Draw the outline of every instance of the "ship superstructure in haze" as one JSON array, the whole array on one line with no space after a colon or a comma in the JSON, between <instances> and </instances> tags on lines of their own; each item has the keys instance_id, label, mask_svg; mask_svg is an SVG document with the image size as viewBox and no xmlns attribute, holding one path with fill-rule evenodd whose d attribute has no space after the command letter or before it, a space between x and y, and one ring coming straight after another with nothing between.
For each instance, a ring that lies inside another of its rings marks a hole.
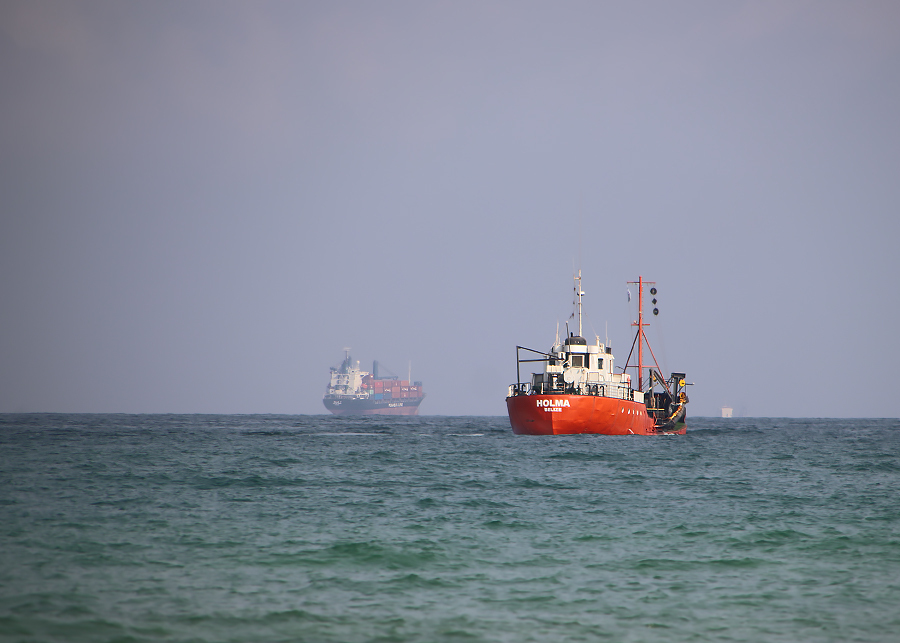
<instances>
[{"instance_id":1,"label":"ship superstructure in haze","mask_svg":"<svg viewBox=\"0 0 900 643\"><path fill-rule=\"evenodd\" d=\"M684 433L687 401L685 373L672 373L668 379L664 379L644 333L643 295L645 285L652 286L653 282L628 282L638 287L638 320L632 324L637 330L629 357L622 372L616 372L611 348L601 343L599 337L590 346L582 334L582 302L581 271L575 277L575 302L579 334L570 333L562 343L558 338L548 353L517 346L517 383L510 386L506 400L511 427L515 433L539 435L588 433L618 435L636 434L643 435ZM523 362L543 362L543 372L533 373L529 382L521 382L520 367ZM653 357L654 368L644 362L644 345ZM629 367L637 370L637 389L633 388ZM522 350L541 357L523 360L519 355ZM630 364L636 348L637 364ZM656 287L651 287L651 295L657 295Z\"/></svg>"},{"instance_id":2,"label":"ship superstructure in haze","mask_svg":"<svg viewBox=\"0 0 900 643\"><path fill-rule=\"evenodd\" d=\"M349 349L345 349L345 358L339 368L331 368L330 380L323 401L326 408L336 415L417 415L419 405L425 396L421 381L411 382L390 374L386 376L380 374L379 363L374 361L372 373L360 370L358 361L354 363L351 359Z\"/></svg>"}]
</instances>

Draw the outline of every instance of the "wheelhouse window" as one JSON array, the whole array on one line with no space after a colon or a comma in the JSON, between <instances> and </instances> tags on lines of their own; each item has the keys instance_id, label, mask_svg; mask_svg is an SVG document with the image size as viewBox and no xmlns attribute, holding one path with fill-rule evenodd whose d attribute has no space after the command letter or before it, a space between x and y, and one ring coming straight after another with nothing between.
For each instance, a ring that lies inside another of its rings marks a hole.
<instances>
[{"instance_id":1,"label":"wheelhouse window","mask_svg":"<svg viewBox=\"0 0 900 643\"><path fill-rule=\"evenodd\" d=\"M598 370L602 370L603 368L603 358L598 358L597 361L597 368Z\"/></svg>"},{"instance_id":2,"label":"wheelhouse window","mask_svg":"<svg viewBox=\"0 0 900 643\"><path fill-rule=\"evenodd\" d=\"M571 358L573 367L584 367L584 355L572 355Z\"/></svg>"}]
</instances>

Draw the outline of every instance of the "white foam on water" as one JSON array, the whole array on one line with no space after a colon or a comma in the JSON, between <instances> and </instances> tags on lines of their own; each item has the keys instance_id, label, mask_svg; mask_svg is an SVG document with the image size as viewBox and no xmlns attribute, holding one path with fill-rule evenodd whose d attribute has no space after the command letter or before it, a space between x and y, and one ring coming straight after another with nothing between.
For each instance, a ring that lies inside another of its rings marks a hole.
<instances>
[{"instance_id":1,"label":"white foam on water","mask_svg":"<svg viewBox=\"0 0 900 643\"><path fill-rule=\"evenodd\" d=\"M385 435L381 433L374 433L352 432L321 432L319 433L313 433L308 435L327 436L374 436Z\"/></svg>"}]
</instances>

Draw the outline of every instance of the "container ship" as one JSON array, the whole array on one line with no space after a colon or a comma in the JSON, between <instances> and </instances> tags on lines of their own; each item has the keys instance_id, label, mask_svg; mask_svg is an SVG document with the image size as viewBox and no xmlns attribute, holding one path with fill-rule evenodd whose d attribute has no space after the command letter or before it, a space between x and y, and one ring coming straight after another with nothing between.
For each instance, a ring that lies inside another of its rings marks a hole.
<instances>
[{"instance_id":1,"label":"container ship","mask_svg":"<svg viewBox=\"0 0 900 643\"><path fill-rule=\"evenodd\" d=\"M582 335L582 298L581 271L575 277L575 312L579 333L570 332L562 343L558 331L556 341L547 353L517 345L517 383L510 385L506 402L513 433L535 435L573 434L641 435L680 434L686 433L686 407L688 400L684 373L673 372L668 378L664 378L644 332L645 326L643 305L644 289L648 285L655 305L657 290L653 282L640 280L627 283L638 287L638 319L631 324L637 329L625 367L617 373L611 348L601 342L599 337L590 345ZM542 372L532 373L529 381L521 381L521 365L526 362L543 362ZM637 387L633 387L630 369L636 369ZM644 352L645 345L653 362L645 362ZM520 357L525 350L526 359ZM653 314L660 312L654 307Z\"/></svg>"},{"instance_id":2,"label":"container ship","mask_svg":"<svg viewBox=\"0 0 900 643\"><path fill-rule=\"evenodd\" d=\"M339 368L331 368L330 379L323 401L326 408L336 415L416 415L420 404L425 397L421 380L411 383L392 374L385 376L379 375L379 361L374 361L371 373L360 370L359 363L351 360L349 349L345 349L345 358Z\"/></svg>"}]
</instances>

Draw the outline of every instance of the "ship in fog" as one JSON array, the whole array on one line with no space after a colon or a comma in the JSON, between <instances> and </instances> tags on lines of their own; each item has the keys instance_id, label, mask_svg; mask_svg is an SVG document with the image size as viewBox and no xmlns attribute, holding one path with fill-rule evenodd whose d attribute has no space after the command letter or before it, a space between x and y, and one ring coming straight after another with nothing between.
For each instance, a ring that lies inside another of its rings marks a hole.
<instances>
[{"instance_id":1,"label":"ship in fog","mask_svg":"<svg viewBox=\"0 0 900 643\"><path fill-rule=\"evenodd\" d=\"M421 381L410 382L390 373L382 374L378 361L374 361L371 372L361 371L359 361L354 363L350 355L349 349L345 349L345 358L339 368L331 368L330 379L323 401L326 408L336 415L417 415L420 404L425 396Z\"/></svg>"}]
</instances>

